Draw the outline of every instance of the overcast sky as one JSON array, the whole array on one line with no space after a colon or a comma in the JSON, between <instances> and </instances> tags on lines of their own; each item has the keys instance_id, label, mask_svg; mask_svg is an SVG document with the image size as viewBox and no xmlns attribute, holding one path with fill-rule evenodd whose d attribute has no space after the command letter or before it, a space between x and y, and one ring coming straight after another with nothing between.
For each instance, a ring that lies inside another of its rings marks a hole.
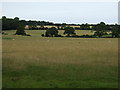
<instances>
[{"instance_id":1,"label":"overcast sky","mask_svg":"<svg viewBox=\"0 0 120 90\"><path fill-rule=\"evenodd\" d=\"M111 1L111 2L77 2L2 2L2 16L4 15L11 18L18 17L21 19L30 20L38 20L42 21L42 20L54 22L59 23L79 23L77 24L86 23L98 23L102 21L106 22L107 23L118 23L118 2L114 1L113 3L112 0Z\"/></svg>"}]
</instances>

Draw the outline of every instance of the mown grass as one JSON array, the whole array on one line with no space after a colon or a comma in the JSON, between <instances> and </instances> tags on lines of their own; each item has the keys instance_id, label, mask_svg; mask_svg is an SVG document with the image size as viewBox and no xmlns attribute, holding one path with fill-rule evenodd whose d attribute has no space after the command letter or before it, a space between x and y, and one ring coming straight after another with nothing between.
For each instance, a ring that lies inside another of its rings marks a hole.
<instances>
[{"instance_id":1,"label":"mown grass","mask_svg":"<svg viewBox=\"0 0 120 90\"><path fill-rule=\"evenodd\" d=\"M15 31L8 31L9 35L3 35L3 38L14 38L12 39L3 39L3 45L2 49L3 49L2 53L3 55L2 60L3 58L3 88L114 88L118 87L118 39L114 38L82 38L52 38L42 37L38 34L43 33L43 31L26 31L29 33L33 35L34 36L29 37L25 36L16 36L11 34Z\"/></svg>"}]
</instances>

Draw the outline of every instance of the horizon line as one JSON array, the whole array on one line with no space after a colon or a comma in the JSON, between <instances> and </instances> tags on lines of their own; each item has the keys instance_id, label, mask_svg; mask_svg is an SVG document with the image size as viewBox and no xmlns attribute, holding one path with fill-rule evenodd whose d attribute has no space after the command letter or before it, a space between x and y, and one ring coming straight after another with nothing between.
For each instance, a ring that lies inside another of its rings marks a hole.
<instances>
[{"instance_id":1,"label":"horizon line","mask_svg":"<svg viewBox=\"0 0 120 90\"><path fill-rule=\"evenodd\" d=\"M8 17L4 15L0 18L2 19L3 16L7 17L5 18L14 19L16 17L20 18L19 19L19 20L32 21L43 21L52 23L56 24L60 24L64 23L69 24L87 24L85 23L90 24L99 24L100 22L104 22L106 24L118 24L118 22L116 23L106 23L105 21L101 21L94 23L90 23L86 22L82 23L76 23L64 22L59 22L47 20L41 20L31 19L27 19L21 18L17 16L12 17Z\"/></svg>"}]
</instances>

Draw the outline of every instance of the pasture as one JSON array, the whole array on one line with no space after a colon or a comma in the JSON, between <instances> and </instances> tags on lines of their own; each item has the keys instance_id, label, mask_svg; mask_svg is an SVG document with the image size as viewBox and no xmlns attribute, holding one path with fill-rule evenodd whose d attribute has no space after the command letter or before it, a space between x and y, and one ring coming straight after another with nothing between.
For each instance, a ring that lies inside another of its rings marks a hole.
<instances>
[{"instance_id":1,"label":"pasture","mask_svg":"<svg viewBox=\"0 0 120 90\"><path fill-rule=\"evenodd\" d=\"M2 81L3 88L117 88L118 86L118 39L116 38L71 38L63 37L65 38L55 37L41 37L41 35L45 32L41 30L27 30L26 32L32 35L33 36L27 37L29 36L24 36L12 35L16 32L14 31L5 31L9 34L7 35L3 35L2 38L2 52L3 82ZM76 30L79 35L84 33L88 34L92 34L92 32L88 31L78 31ZM64 31L60 31L61 34Z\"/></svg>"}]
</instances>

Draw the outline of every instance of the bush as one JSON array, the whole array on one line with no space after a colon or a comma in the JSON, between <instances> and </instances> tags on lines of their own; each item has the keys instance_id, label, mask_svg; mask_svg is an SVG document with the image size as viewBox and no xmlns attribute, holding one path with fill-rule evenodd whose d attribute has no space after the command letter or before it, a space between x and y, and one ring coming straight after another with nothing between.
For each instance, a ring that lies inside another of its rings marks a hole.
<instances>
[{"instance_id":1,"label":"bush","mask_svg":"<svg viewBox=\"0 0 120 90\"><path fill-rule=\"evenodd\" d=\"M40 35L43 37L46 35L42 34Z\"/></svg>"}]
</instances>

